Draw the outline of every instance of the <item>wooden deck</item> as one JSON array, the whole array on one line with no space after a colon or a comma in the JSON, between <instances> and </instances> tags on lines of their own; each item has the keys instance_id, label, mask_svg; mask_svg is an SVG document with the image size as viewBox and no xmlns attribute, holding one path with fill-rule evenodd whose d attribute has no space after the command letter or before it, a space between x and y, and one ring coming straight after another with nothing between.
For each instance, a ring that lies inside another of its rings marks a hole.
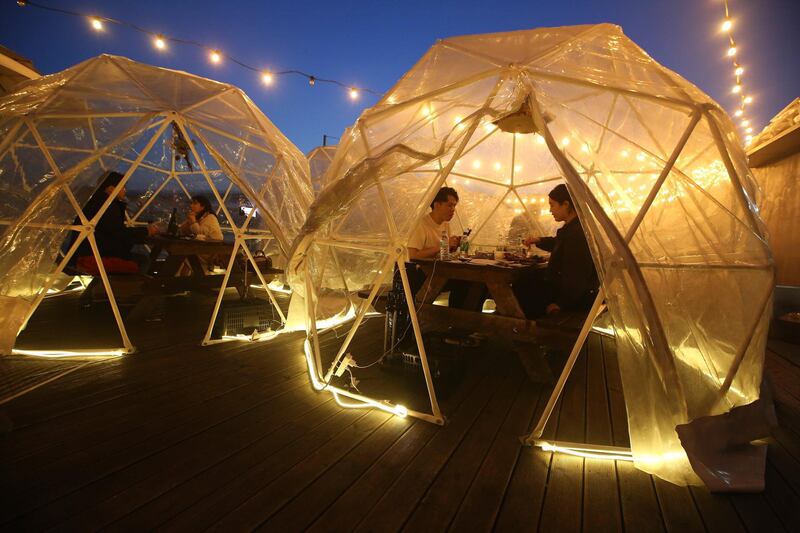
<instances>
[{"instance_id":1,"label":"wooden deck","mask_svg":"<svg viewBox=\"0 0 800 533\"><path fill-rule=\"evenodd\" d=\"M202 348L196 345L206 325L179 327L165 322L148 324L138 331L140 353L97 362L43 361L11 356L0 360L0 369L7 380L0 399L14 394L13 383L44 382L58 372L73 371L0 405L8 433L0 434L0 528L11 531L46 530L159 530L390 531L490 531L800 531L800 522L800 400L800 356L796 345L773 344L766 365L773 379L781 425L770 440L766 490L763 494L719 496L702 489L677 487L635 470L630 463L585 459L521 447L517 438L532 427L550 392L548 387L531 383L515 355L487 346L473 356L471 368L443 403L449 423L443 428L413 419L400 419L375 410L341 409L327 393L314 393L307 377L300 335L288 334L266 343L231 343ZM545 434L561 440L627 445L627 427L613 341L592 336ZM69 303L68 298L47 303L26 334L26 343L66 331L59 308ZM326 335L322 343L341 342L332 335Z\"/></svg>"}]
</instances>

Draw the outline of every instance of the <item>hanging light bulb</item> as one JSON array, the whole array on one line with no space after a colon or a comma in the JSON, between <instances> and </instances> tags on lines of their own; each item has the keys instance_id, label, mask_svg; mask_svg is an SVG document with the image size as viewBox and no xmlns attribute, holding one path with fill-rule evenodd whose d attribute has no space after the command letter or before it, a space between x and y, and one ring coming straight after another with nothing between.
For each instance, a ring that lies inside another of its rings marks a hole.
<instances>
[{"instance_id":1,"label":"hanging light bulb","mask_svg":"<svg viewBox=\"0 0 800 533\"><path fill-rule=\"evenodd\" d=\"M749 125L749 120L742 120L741 122L741 126L744 127L750 126Z\"/></svg>"},{"instance_id":2,"label":"hanging light bulb","mask_svg":"<svg viewBox=\"0 0 800 533\"><path fill-rule=\"evenodd\" d=\"M727 32L731 30L732 26L732 21L728 18L727 17L723 23L722 22L721 29L723 32Z\"/></svg>"},{"instance_id":3,"label":"hanging light bulb","mask_svg":"<svg viewBox=\"0 0 800 533\"><path fill-rule=\"evenodd\" d=\"M219 64L221 61L222 57L219 51L215 50L212 50L209 54L209 60L214 64Z\"/></svg>"},{"instance_id":4,"label":"hanging light bulb","mask_svg":"<svg viewBox=\"0 0 800 533\"><path fill-rule=\"evenodd\" d=\"M92 27L95 31L103 31L104 27L102 21L98 18L94 17L90 17L90 23Z\"/></svg>"},{"instance_id":5,"label":"hanging light bulb","mask_svg":"<svg viewBox=\"0 0 800 533\"><path fill-rule=\"evenodd\" d=\"M736 76L740 76L742 75L744 71L743 67L739 66L737 66L737 67L735 70L735 74Z\"/></svg>"},{"instance_id":6,"label":"hanging light bulb","mask_svg":"<svg viewBox=\"0 0 800 533\"><path fill-rule=\"evenodd\" d=\"M753 136L751 135L747 135L745 139L746 140L746 144L750 144L752 142Z\"/></svg>"},{"instance_id":7,"label":"hanging light bulb","mask_svg":"<svg viewBox=\"0 0 800 533\"><path fill-rule=\"evenodd\" d=\"M564 137L561 142L562 146L566 147L570 143L570 139L568 137Z\"/></svg>"},{"instance_id":8,"label":"hanging light bulb","mask_svg":"<svg viewBox=\"0 0 800 533\"><path fill-rule=\"evenodd\" d=\"M272 84L274 80L273 75L269 70L265 70L262 74L261 78L263 83L266 85L270 85Z\"/></svg>"},{"instance_id":9,"label":"hanging light bulb","mask_svg":"<svg viewBox=\"0 0 800 533\"><path fill-rule=\"evenodd\" d=\"M155 47L159 50L165 50L167 46L166 41L163 36L157 34L154 38L153 43Z\"/></svg>"},{"instance_id":10,"label":"hanging light bulb","mask_svg":"<svg viewBox=\"0 0 800 533\"><path fill-rule=\"evenodd\" d=\"M746 96L743 101L744 101L745 104L749 104L752 103L753 99L752 96Z\"/></svg>"},{"instance_id":11,"label":"hanging light bulb","mask_svg":"<svg viewBox=\"0 0 800 533\"><path fill-rule=\"evenodd\" d=\"M728 49L727 54L730 58L731 57L735 56L737 52L737 48L734 46L732 46Z\"/></svg>"},{"instance_id":12,"label":"hanging light bulb","mask_svg":"<svg viewBox=\"0 0 800 533\"><path fill-rule=\"evenodd\" d=\"M747 127L745 130L745 132L749 134L752 133L753 129L752 127Z\"/></svg>"},{"instance_id":13,"label":"hanging light bulb","mask_svg":"<svg viewBox=\"0 0 800 533\"><path fill-rule=\"evenodd\" d=\"M743 114L743 110L741 109L737 109L734 114L735 114L736 117L741 117Z\"/></svg>"},{"instance_id":14,"label":"hanging light bulb","mask_svg":"<svg viewBox=\"0 0 800 533\"><path fill-rule=\"evenodd\" d=\"M309 85L312 87L314 87L316 80L317 79L313 76L309 76Z\"/></svg>"},{"instance_id":15,"label":"hanging light bulb","mask_svg":"<svg viewBox=\"0 0 800 533\"><path fill-rule=\"evenodd\" d=\"M349 90L349 96L351 100L357 100L359 96L359 92L356 88L352 87Z\"/></svg>"},{"instance_id":16,"label":"hanging light bulb","mask_svg":"<svg viewBox=\"0 0 800 533\"><path fill-rule=\"evenodd\" d=\"M741 92L742 88L741 84L737 84L731 89L732 93L737 94Z\"/></svg>"}]
</instances>

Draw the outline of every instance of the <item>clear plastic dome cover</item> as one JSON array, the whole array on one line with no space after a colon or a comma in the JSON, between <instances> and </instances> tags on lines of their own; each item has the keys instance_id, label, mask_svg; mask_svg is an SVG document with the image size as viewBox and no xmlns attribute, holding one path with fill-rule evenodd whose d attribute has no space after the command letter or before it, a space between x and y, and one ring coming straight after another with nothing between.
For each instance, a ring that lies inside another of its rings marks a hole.
<instances>
[{"instance_id":1,"label":"clear plastic dome cover","mask_svg":"<svg viewBox=\"0 0 800 533\"><path fill-rule=\"evenodd\" d=\"M558 183L567 183L588 239L614 325L635 463L640 468L678 484L699 483L676 432L676 426L706 416L718 415L758 400L773 287L773 263L753 196L756 189L734 126L721 107L684 78L658 64L614 25L602 24L447 38L436 43L375 106L365 111L342 140L328 174L330 183L314 204L295 246L290 268L294 289L301 294L311 291L308 328L310 333L318 321L359 311L370 303L352 295L390 281L392 266L403 259L408 238L441 186L453 186L461 197L451 229L472 228L473 246L499 245L516 232L547 235L555 230L547 205L547 193Z\"/></svg>"}]
</instances>

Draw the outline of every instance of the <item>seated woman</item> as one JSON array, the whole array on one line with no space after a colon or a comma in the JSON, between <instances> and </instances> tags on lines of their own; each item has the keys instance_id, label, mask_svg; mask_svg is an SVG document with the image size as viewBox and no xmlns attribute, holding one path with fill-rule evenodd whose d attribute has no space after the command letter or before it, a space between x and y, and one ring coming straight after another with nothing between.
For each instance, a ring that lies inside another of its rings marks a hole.
<instances>
[{"instance_id":1,"label":"seated woman","mask_svg":"<svg viewBox=\"0 0 800 533\"><path fill-rule=\"evenodd\" d=\"M219 222L208 198L203 195L196 195L191 198L190 208L186 219L179 228L179 234L185 236L193 236L196 240L223 241L223 236ZM205 271L208 272L212 270L215 263L215 256L211 255L207 255L198 257ZM180 272L181 275L188 275L190 270L186 264Z\"/></svg>"},{"instance_id":2,"label":"seated woman","mask_svg":"<svg viewBox=\"0 0 800 533\"><path fill-rule=\"evenodd\" d=\"M533 244L551 254L543 279L535 280L528 280L514 287L528 317L539 317L545 314L555 314L564 311L589 311L596 296L599 284L598 277L586 239L568 190L564 184L559 184L549 194L550 211L556 221L565 223L558 231L555 237L530 237L524 241L526 245Z\"/></svg>"},{"instance_id":3,"label":"seated woman","mask_svg":"<svg viewBox=\"0 0 800 533\"><path fill-rule=\"evenodd\" d=\"M223 237L219 222L208 198L203 195L196 195L191 198L190 208L186 220L179 228L179 234L186 236L193 236L200 240L214 240L221 241Z\"/></svg>"}]
</instances>

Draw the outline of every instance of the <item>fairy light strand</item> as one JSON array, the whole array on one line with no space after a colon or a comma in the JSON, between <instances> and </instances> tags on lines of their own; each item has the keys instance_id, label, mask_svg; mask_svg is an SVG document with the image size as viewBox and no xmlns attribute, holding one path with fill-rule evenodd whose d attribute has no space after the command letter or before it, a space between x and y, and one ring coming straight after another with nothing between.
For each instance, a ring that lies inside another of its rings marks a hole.
<instances>
[{"instance_id":1,"label":"fairy light strand","mask_svg":"<svg viewBox=\"0 0 800 533\"><path fill-rule=\"evenodd\" d=\"M753 97L746 92L743 80L745 71L739 60L739 49L736 41L733 35L734 24L734 20L731 16L728 0L723 0L724 5L725 17L720 27L721 31L727 35L729 46L725 56L731 58L735 83L731 89L732 93L738 96L739 104L734 113L735 118L739 121L738 124L745 136L745 144L750 144L753 138L753 128L752 121L746 117L746 108L753 101Z\"/></svg>"},{"instance_id":2,"label":"fairy light strand","mask_svg":"<svg viewBox=\"0 0 800 533\"><path fill-rule=\"evenodd\" d=\"M335 79L319 77L297 69L289 69L277 71L255 67L228 54L223 52L218 48L193 40L174 37L150 30L124 20L73 11L24 0L18 0L17 4L21 7L33 7L50 12L86 19L93 30L99 33L107 31L107 27L112 25L126 28L148 36L153 46L159 51L164 51L168 49L170 44L176 44L196 47L206 53L209 61L216 66L227 61L257 74L264 85L272 85L275 79L281 76L296 75L306 78L310 86L314 87L316 83L323 83L337 86L345 90L350 100L356 101L362 92L381 97L382 93L371 89L341 82Z\"/></svg>"}]
</instances>

